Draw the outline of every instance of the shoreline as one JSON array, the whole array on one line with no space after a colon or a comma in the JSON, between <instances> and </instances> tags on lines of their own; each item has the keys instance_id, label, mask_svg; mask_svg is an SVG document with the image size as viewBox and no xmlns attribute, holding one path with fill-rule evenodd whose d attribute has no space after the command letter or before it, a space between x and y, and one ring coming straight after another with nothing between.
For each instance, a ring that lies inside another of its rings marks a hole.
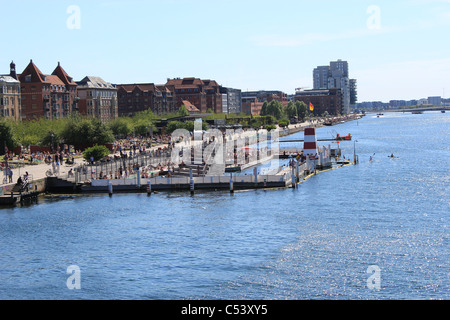
<instances>
[{"instance_id":1,"label":"shoreline","mask_svg":"<svg viewBox=\"0 0 450 320\"><path fill-rule=\"evenodd\" d=\"M0 184L0 196L8 196L16 184L17 178L27 172L32 178L32 183L31 190L40 192L41 193L46 193L48 179L46 172L53 167L48 164L39 164L35 165L25 165L24 167L12 169L13 173L12 183ZM280 138L292 135L299 132L303 132L307 128L312 128L310 127L318 128L325 127L325 124L328 119L324 119L316 119L297 124L290 124L287 128L280 130ZM59 165L59 177L67 175L70 170L78 165L83 165L86 161L82 158L76 158L74 166ZM337 124L338 123L351 121L359 119L364 115L357 114L332 118L330 120ZM150 150L155 150L166 147L166 143L153 146ZM7 178L4 174L2 178Z\"/></svg>"}]
</instances>

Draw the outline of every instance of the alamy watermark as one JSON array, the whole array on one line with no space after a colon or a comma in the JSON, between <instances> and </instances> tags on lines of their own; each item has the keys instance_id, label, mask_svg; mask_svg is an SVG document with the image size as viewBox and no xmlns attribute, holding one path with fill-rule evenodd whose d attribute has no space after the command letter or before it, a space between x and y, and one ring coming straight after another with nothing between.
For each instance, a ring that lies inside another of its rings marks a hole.
<instances>
[{"instance_id":1,"label":"alamy watermark","mask_svg":"<svg viewBox=\"0 0 450 320\"><path fill-rule=\"evenodd\" d=\"M70 274L66 282L67 288L70 290L81 290L81 270L79 266L75 265L72 265L67 268L67 274Z\"/></svg>"},{"instance_id":2,"label":"alamy watermark","mask_svg":"<svg viewBox=\"0 0 450 320\"><path fill-rule=\"evenodd\" d=\"M79 6L75 5L72 5L67 8L66 13L70 15L67 19L66 21L66 25L69 30L77 30L81 29L81 10Z\"/></svg>"},{"instance_id":3,"label":"alamy watermark","mask_svg":"<svg viewBox=\"0 0 450 320\"><path fill-rule=\"evenodd\" d=\"M376 265L368 266L367 273L371 275L369 277L367 280L367 288L370 290L381 290L381 269L380 267Z\"/></svg>"},{"instance_id":4,"label":"alamy watermark","mask_svg":"<svg viewBox=\"0 0 450 320\"><path fill-rule=\"evenodd\" d=\"M376 5L372 5L367 8L367 14L369 14L369 17L366 22L367 28L370 30L381 30L381 8Z\"/></svg>"},{"instance_id":5,"label":"alamy watermark","mask_svg":"<svg viewBox=\"0 0 450 320\"><path fill-rule=\"evenodd\" d=\"M255 163L264 162L270 159L276 160L280 152L279 141L280 132L277 130L268 131L264 129L259 131L253 129L245 130L237 130L229 129L224 132L217 129L210 129L207 131L203 131L200 124L196 123L194 132L192 133L185 129L178 129L173 132L171 136L172 142L176 143L172 149L171 160L174 163L213 165L232 165L248 163ZM278 164L272 163L273 167Z\"/></svg>"}]
</instances>

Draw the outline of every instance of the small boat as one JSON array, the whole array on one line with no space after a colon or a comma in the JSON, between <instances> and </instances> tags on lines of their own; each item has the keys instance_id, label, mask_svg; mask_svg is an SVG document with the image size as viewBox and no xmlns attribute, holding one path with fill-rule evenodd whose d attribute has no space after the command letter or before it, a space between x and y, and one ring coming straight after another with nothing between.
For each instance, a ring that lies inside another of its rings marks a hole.
<instances>
[{"instance_id":1,"label":"small boat","mask_svg":"<svg viewBox=\"0 0 450 320\"><path fill-rule=\"evenodd\" d=\"M333 123L331 122L325 122L324 125L327 126L333 126Z\"/></svg>"},{"instance_id":2,"label":"small boat","mask_svg":"<svg viewBox=\"0 0 450 320\"><path fill-rule=\"evenodd\" d=\"M412 114L423 114L423 112L421 111L413 111Z\"/></svg>"},{"instance_id":3,"label":"small boat","mask_svg":"<svg viewBox=\"0 0 450 320\"><path fill-rule=\"evenodd\" d=\"M446 113L446 111L445 110L441 110L441 113Z\"/></svg>"},{"instance_id":4,"label":"small boat","mask_svg":"<svg viewBox=\"0 0 450 320\"><path fill-rule=\"evenodd\" d=\"M338 141L348 141L352 140L352 138L351 134L346 135L348 136L342 136L341 138L340 134L337 134L336 139Z\"/></svg>"}]
</instances>

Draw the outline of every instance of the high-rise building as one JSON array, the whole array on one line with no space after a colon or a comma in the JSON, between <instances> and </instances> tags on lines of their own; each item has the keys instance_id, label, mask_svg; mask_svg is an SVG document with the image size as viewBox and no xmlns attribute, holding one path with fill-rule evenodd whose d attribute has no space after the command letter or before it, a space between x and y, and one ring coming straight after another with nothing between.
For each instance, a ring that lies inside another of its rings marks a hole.
<instances>
[{"instance_id":1,"label":"high-rise building","mask_svg":"<svg viewBox=\"0 0 450 320\"><path fill-rule=\"evenodd\" d=\"M328 66L319 66L313 70L313 80L314 82L313 87L315 90L328 89L328 79L330 76L330 67Z\"/></svg>"},{"instance_id":2,"label":"high-rise building","mask_svg":"<svg viewBox=\"0 0 450 320\"><path fill-rule=\"evenodd\" d=\"M350 79L350 105L354 105L356 104L358 100L357 95L357 80L355 79Z\"/></svg>"},{"instance_id":3,"label":"high-rise building","mask_svg":"<svg viewBox=\"0 0 450 320\"><path fill-rule=\"evenodd\" d=\"M349 69L348 62L340 60L335 61L331 61L329 66L319 66L313 70L313 82L314 90L339 89L342 91L342 102L343 108L342 112L346 114L350 113L350 106L352 101L352 97L356 99L357 94L356 89L356 80L349 80Z\"/></svg>"}]
</instances>

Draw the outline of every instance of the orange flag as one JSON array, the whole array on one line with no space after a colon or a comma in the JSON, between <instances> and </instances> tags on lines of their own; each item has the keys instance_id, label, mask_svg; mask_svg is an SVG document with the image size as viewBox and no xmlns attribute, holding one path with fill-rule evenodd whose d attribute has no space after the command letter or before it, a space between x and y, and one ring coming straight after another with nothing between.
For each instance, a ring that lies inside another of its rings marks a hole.
<instances>
[{"instance_id":1,"label":"orange flag","mask_svg":"<svg viewBox=\"0 0 450 320\"><path fill-rule=\"evenodd\" d=\"M314 111L314 107L312 103L309 104L310 111Z\"/></svg>"}]
</instances>

